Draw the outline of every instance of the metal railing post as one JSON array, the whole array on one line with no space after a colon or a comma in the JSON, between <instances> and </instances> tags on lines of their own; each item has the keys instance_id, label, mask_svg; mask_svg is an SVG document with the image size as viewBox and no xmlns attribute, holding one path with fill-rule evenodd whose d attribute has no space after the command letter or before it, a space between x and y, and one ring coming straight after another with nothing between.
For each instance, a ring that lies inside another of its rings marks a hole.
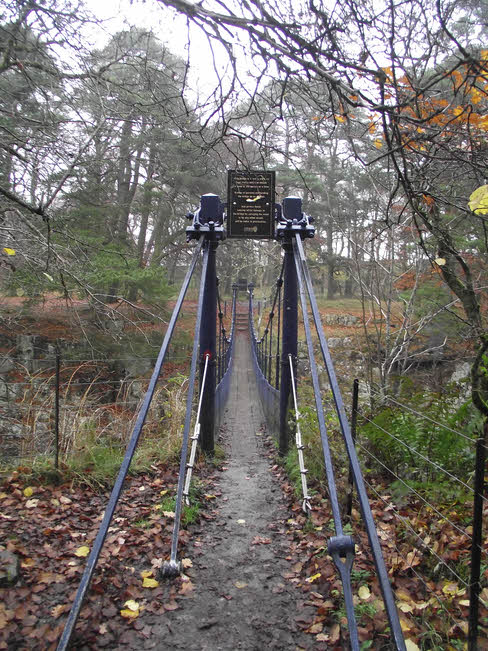
<instances>
[{"instance_id":1,"label":"metal railing post","mask_svg":"<svg viewBox=\"0 0 488 651\"><path fill-rule=\"evenodd\" d=\"M284 256L284 271L282 333L281 368L280 395L280 418L279 453L283 456L287 454L290 441L294 433L289 424L289 413L292 387L289 363L289 354L292 358L295 376L296 378L296 369L298 342L298 304L297 279L291 239L283 242ZM287 199L283 202L285 208Z\"/></svg>"},{"instance_id":2,"label":"metal railing post","mask_svg":"<svg viewBox=\"0 0 488 651\"><path fill-rule=\"evenodd\" d=\"M484 480L486 459L486 447L488 439L488 419L485 418L482 429L476 442L476 454L474 487L475 493L473 507L473 528L471 556L470 591L469 596L470 600L468 622L468 651L476 651L478 647L479 601L481 587L480 583L481 569L481 559L483 539L482 535L483 519L483 502L485 486Z\"/></svg>"},{"instance_id":3,"label":"metal railing post","mask_svg":"<svg viewBox=\"0 0 488 651\"><path fill-rule=\"evenodd\" d=\"M209 240L204 244L209 249L207 274L204 291L202 319L200 334L200 386L202 386L206 355L210 355L210 360L207 371L207 380L204 386L202 399L200 444L203 451L208 454L214 454L215 405L216 347L217 292L216 261L216 250L219 243Z\"/></svg>"},{"instance_id":4,"label":"metal railing post","mask_svg":"<svg viewBox=\"0 0 488 651\"><path fill-rule=\"evenodd\" d=\"M200 327L199 345L200 367L200 388L203 385L201 416L200 422L201 426L200 443L202 450L208 454L213 454L214 450L216 372L217 368L217 294L216 251L219 241L225 237L223 226L224 214L224 206L217 194L205 194L200 199L200 208L194 213L188 213L187 217L192 220L192 225L186 229L187 239L199 239L203 236L205 240L204 246L208 254L207 269L203 294L202 315ZM207 355L210 359L208 367L204 386L203 377Z\"/></svg>"},{"instance_id":5,"label":"metal railing post","mask_svg":"<svg viewBox=\"0 0 488 651\"><path fill-rule=\"evenodd\" d=\"M54 424L55 442L55 457L54 461L55 469L59 470L59 448L60 444L59 437L60 404L60 354L58 346L56 349L55 366L55 412L54 416L55 420Z\"/></svg>"}]
</instances>

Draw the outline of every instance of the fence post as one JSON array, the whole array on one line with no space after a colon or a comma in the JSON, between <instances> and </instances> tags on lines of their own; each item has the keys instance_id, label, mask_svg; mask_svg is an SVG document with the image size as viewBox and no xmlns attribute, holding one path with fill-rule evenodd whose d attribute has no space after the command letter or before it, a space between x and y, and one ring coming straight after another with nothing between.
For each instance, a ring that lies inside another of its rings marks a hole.
<instances>
[{"instance_id":1,"label":"fence post","mask_svg":"<svg viewBox=\"0 0 488 651\"><path fill-rule=\"evenodd\" d=\"M292 236L285 239L282 245L284 252L284 269L282 335L281 368L280 395L280 419L279 452L282 456L286 455L293 432L289 424L289 413L291 394L291 379L289 363L289 355L292 356L295 377L297 377L296 369L298 346L298 301L297 278L293 250ZM286 219L293 220L297 213L301 213L301 200L297 198L284 198L283 203L283 212Z\"/></svg>"},{"instance_id":2,"label":"fence post","mask_svg":"<svg viewBox=\"0 0 488 651\"><path fill-rule=\"evenodd\" d=\"M351 433L354 444L356 442L357 424L358 405L359 383L359 379L354 379L353 384L352 406L351 413ZM349 518L352 512L353 481L352 465L349 464L348 485L348 490L346 506L346 513Z\"/></svg>"},{"instance_id":3,"label":"fence post","mask_svg":"<svg viewBox=\"0 0 488 651\"><path fill-rule=\"evenodd\" d=\"M59 467L59 426L60 404L60 357L59 348L56 346L55 367L55 412L54 416L55 420L54 424L55 444L55 455L54 463L56 471Z\"/></svg>"},{"instance_id":4,"label":"fence post","mask_svg":"<svg viewBox=\"0 0 488 651\"><path fill-rule=\"evenodd\" d=\"M488 440L488 418L485 418L482 430L476 442L476 453L474 487L473 522L473 527L471 555L470 592L469 596L470 600L468 623L468 647L469 651L476 651L478 647L479 600L482 544L483 508L484 484L484 477L486 458L486 447Z\"/></svg>"}]
</instances>

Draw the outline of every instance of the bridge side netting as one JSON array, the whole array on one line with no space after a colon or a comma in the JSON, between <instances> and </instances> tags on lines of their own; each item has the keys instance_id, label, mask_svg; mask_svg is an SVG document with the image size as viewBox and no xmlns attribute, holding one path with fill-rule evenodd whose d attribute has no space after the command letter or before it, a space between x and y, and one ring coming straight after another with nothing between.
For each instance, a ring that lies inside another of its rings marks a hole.
<instances>
[{"instance_id":1,"label":"bridge side netting","mask_svg":"<svg viewBox=\"0 0 488 651\"><path fill-rule=\"evenodd\" d=\"M279 430L279 412L280 394L279 389L272 386L263 372L260 362L263 356L260 350L263 339L257 340L254 324L254 308L252 287L249 292L249 328L251 344L251 353L259 394L269 430L274 434L277 434ZM273 307L276 301L276 296Z\"/></svg>"},{"instance_id":2,"label":"bridge side netting","mask_svg":"<svg viewBox=\"0 0 488 651\"><path fill-rule=\"evenodd\" d=\"M219 308L220 336L219 341L223 342L223 351L219 356L218 365L219 371L217 376L218 380L215 395L215 416L216 420L215 425L217 431L222 422L226 404L229 396L234 357L235 328L236 316L236 310L237 288L233 288L232 310L231 325L229 337L227 339L225 330L222 325L222 312L219 296Z\"/></svg>"}]
</instances>

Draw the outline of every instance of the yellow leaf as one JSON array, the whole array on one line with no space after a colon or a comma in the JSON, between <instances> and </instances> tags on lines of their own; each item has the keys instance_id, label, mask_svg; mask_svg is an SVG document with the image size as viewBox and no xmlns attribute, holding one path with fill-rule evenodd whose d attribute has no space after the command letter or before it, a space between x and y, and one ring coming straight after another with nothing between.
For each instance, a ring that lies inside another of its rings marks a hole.
<instances>
[{"instance_id":1,"label":"yellow leaf","mask_svg":"<svg viewBox=\"0 0 488 651\"><path fill-rule=\"evenodd\" d=\"M456 583L452 582L446 582L442 589L442 591L445 595L449 596L453 596L460 595L465 593L465 589L460 589Z\"/></svg>"},{"instance_id":2,"label":"yellow leaf","mask_svg":"<svg viewBox=\"0 0 488 651\"><path fill-rule=\"evenodd\" d=\"M39 503L39 499L33 498L35 499L30 499L26 501L25 506L27 508L33 508L37 507L38 503Z\"/></svg>"},{"instance_id":3,"label":"yellow leaf","mask_svg":"<svg viewBox=\"0 0 488 651\"><path fill-rule=\"evenodd\" d=\"M407 640L409 639L405 640L405 644L407 651L420 651L420 649L416 643L411 640Z\"/></svg>"},{"instance_id":4,"label":"yellow leaf","mask_svg":"<svg viewBox=\"0 0 488 651\"><path fill-rule=\"evenodd\" d=\"M411 625L410 624L406 619L400 617L400 623L402 631L407 631L411 629Z\"/></svg>"},{"instance_id":5,"label":"yellow leaf","mask_svg":"<svg viewBox=\"0 0 488 651\"><path fill-rule=\"evenodd\" d=\"M6 247L4 247L3 250L3 252L7 254L9 256L14 256L16 255L16 251L10 248Z\"/></svg>"},{"instance_id":6,"label":"yellow leaf","mask_svg":"<svg viewBox=\"0 0 488 651\"><path fill-rule=\"evenodd\" d=\"M0 499L4 499L4 498L8 497L8 494L4 492L0 493Z\"/></svg>"},{"instance_id":7,"label":"yellow leaf","mask_svg":"<svg viewBox=\"0 0 488 651\"><path fill-rule=\"evenodd\" d=\"M134 600L127 600L124 604L125 607L134 612L138 612L140 608L140 604Z\"/></svg>"},{"instance_id":8,"label":"yellow leaf","mask_svg":"<svg viewBox=\"0 0 488 651\"><path fill-rule=\"evenodd\" d=\"M468 206L474 213L483 215L488 213L488 185L483 185L476 189L470 196Z\"/></svg>"},{"instance_id":9,"label":"yellow leaf","mask_svg":"<svg viewBox=\"0 0 488 651\"><path fill-rule=\"evenodd\" d=\"M433 261L439 266L444 266L446 264L446 260L443 258L439 258L441 257L437 258Z\"/></svg>"},{"instance_id":10,"label":"yellow leaf","mask_svg":"<svg viewBox=\"0 0 488 651\"><path fill-rule=\"evenodd\" d=\"M168 491L167 489L160 491L160 495L164 496L165 495L169 492Z\"/></svg>"},{"instance_id":11,"label":"yellow leaf","mask_svg":"<svg viewBox=\"0 0 488 651\"><path fill-rule=\"evenodd\" d=\"M88 546L81 546L75 551L75 555L78 557L85 557L89 555L90 550Z\"/></svg>"},{"instance_id":12,"label":"yellow leaf","mask_svg":"<svg viewBox=\"0 0 488 651\"><path fill-rule=\"evenodd\" d=\"M317 579L321 577L321 573L320 572L313 575L306 579L306 582L311 583L312 583L317 580Z\"/></svg>"},{"instance_id":13,"label":"yellow leaf","mask_svg":"<svg viewBox=\"0 0 488 651\"><path fill-rule=\"evenodd\" d=\"M173 519L175 518L175 513L171 511L163 511L163 515L168 518Z\"/></svg>"},{"instance_id":14,"label":"yellow leaf","mask_svg":"<svg viewBox=\"0 0 488 651\"><path fill-rule=\"evenodd\" d=\"M361 600L366 600L370 598L371 594L370 590L369 589L366 585L364 585L360 587L358 591L358 595Z\"/></svg>"},{"instance_id":15,"label":"yellow leaf","mask_svg":"<svg viewBox=\"0 0 488 651\"><path fill-rule=\"evenodd\" d=\"M374 145L377 149L382 148L383 144L383 141L380 139L375 139L374 144Z\"/></svg>"},{"instance_id":16,"label":"yellow leaf","mask_svg":"<svg viewBox=\"0 0 488 651\"><path fill-rule=\"evenodd\" d=\"M24 496L26 497L30 497L33 495L33 491L34 492L32 487L26 487L23 492Z\"/></svg>"},{"instance_id":17,"label":"yellow leaf","mask_svg":"<svg viewBox=\"0 0 488 651\"><path fill-rule=\"evenodd\" d=\"M159 582L153 578L145 577L143 580L143 587L148 588L155 588L159 586Z\"/></svg>"},{"instance_id":18,"label":"yellow leaf","mask_svg":"<svg viewBox=\"0 0 488 651\"><path fill-rule=\"evenodd\" d=\"M187 569L192 567L193 565L192 560L188 558L184 558L181 560L181 564L183 568Z\"/></svg>"},{"instance_id":19,"label":"yellow leaf","mask_svg":"<svg viewBox=\"0 0 488 651\"><path fill-rule=\"evenodd\" d=\"M244 519L239 519L238 518L237 523L242 525L246 523L246 520Z\"/></svg>"},{"instance_id":20,"label":"yellow leaf","mask_svg":"<svg viewBox=\"0 0 488 651\"><path fill-rule=\"evenodd\" d=\"M211 500L216 499L216 495L212 494L205 494L204 496L207 500Z\"/></svg>"},{"instance_id":21,"label":"yellow leaf","mask_svg":"<svg viewBox=\"0 0 488 651\"><path fill-rule=\"evenodd\" d=\"M140 572L141 576L144 579L153 576L153 570L145 570Z\"/></svg>"},{"instance_id":22,"label":"yellow leaf","mask_svg":"<svg viewBox=\"0 0 488 651\"><path fill-rule=\"evenodd\" d=\"M236 588L241 589L247 587L248 584L242 581L236 581L234 585L235 585Z\"/></svg>"},{"instance_id":23,"label":"yellow leaf","mask_svg":"<svg viewBox=\"0 0 488 651\"><path fill-rule=\"evenodd\" d=\"M125 618L132 619L136 619L139 615L139 610L135 611L128 609L124 609L120 610L120 615Z\"/></svg>"},{"instance_id":24,"label":"yellow leaf","mask_svg":"<svg viewBox=\"0 0 488 651\"><path fill-rule=\"evenodd\" d=\"M398 604L398 609L405 613L407 613L412 612L414 608L409 604L405 602L402 602Z\"/></svg>"},{"instance_id":25,"label":"yellow leaf","mask_svg":"<svg viewBox=\"0 0 488 651\"><path fill-rule=\"evenodd\" d=\"M468 599L464 599L459 601L459 605L464 606L469 606L470 604L470 600Z\"/></svg>"}]
</instances>

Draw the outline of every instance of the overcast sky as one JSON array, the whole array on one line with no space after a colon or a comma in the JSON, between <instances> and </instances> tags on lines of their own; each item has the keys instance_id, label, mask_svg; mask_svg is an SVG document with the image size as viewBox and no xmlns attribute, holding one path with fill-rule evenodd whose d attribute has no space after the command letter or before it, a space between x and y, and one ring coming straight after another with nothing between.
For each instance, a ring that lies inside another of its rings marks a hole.
<instances>
[{"instance_id":1,"label":"overcast sky","mask_svg":"<svg viewBox=\"0 0 488 651\"><path fill-rule=\"evenodd\" d=\"M130 0L85 0L86 7L98 18L104 21L102 25L90 34L90 40L95 47L101 47L107 43L111 34L131 26L139 26L152 31L163 42L167 44L172 53L178 55L186 60L187 56L187 44L188 36L186 19L172 10L154 0L136 1L131 3ZM197 27L193 27L191 34L191 62L190 85L198 85L200 91L210 93L216 85L216 78L213 69L213 59L206 39ZM225 57L222 56L221 72L226 62Z\"/></svg>"}]
</instances>

